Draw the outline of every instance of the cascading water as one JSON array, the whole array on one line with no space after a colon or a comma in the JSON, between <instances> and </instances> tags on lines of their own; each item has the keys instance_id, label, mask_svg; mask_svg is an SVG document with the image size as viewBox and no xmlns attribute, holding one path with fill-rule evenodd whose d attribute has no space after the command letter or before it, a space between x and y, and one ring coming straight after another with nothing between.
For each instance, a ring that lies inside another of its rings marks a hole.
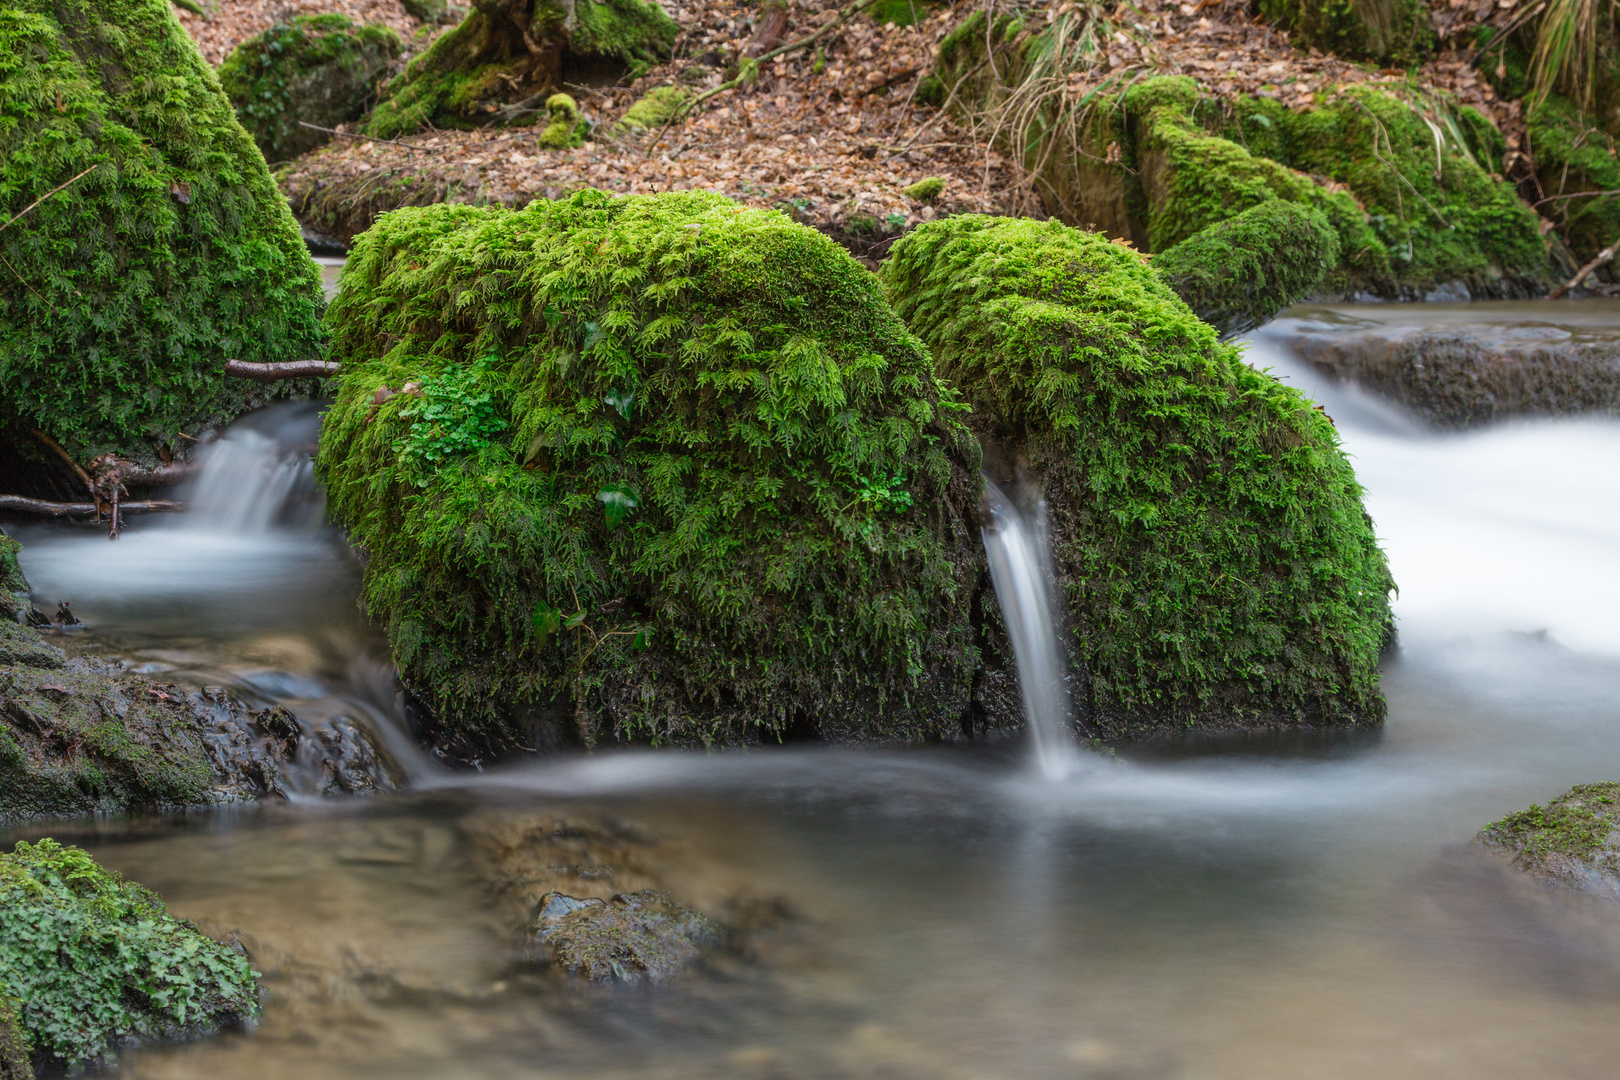
<instances>
[{"instance_id":1,"label":"cascading water","mask_svg":"<svg viewBox=\"0 0 1620 1080\"><path fill-rule=\"evenodd\" d=\"M199 473L183 493L189 510L182 522L190 528L242 534L263 533L275 527L306 531L318 528L324 519L324 502L313 474L311 457L319 432L319 410L312 402L274 406L241 421L199 453Z\"/></svg>"},{"instance_id":2,"label":"cascading water","mask_svg":"<svg viewBox=\"0 0 1620 1080\"><path fill-rule=\"evenodd\" d=\"M1066 660L1053 598L1055 576L1051 563L1044 500L1039 500L1027 516L988 476L984 478L982 534L993 584L1014 653L1019 682L1038 770L1047 779L1060 779L1073 769L1076 755L1066 678Z\"/></svg>"}]
</instances>

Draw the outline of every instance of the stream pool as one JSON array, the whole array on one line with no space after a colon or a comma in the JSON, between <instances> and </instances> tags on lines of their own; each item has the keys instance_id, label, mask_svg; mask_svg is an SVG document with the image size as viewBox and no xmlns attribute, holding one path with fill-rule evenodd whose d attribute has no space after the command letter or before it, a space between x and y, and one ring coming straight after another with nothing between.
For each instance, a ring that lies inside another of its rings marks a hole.
<instances>
[{"instance_id":1,"label":"stream pool","mask_svg":"<svg viewBox=\"0 0 1620 1080\"><path fill-rule=\"evenodd\" d=\"M1268 329L1250 345L1249 359L1310 391L1336 419L1399 581L1400 652L1384 670L1390 717L1382 731L1247 738L1133 750L1045 780L1019 743L879 752L797 747L715 754L641 751L561 756L467 775L400 752L410 789L365 800L305 800L179 818L55 823L9 834L77 842L211 931L241 933L268 988L257 1031L130 1053L123 1072L137 1078L1004 1078L1505 1078L1606 1076L1620 1055L1620 920L1612 904L1539 892L1466 846L1480 825L1581 782L1620 778L1620 423L1587 419L1529 423L1437 437L1367 396L1323 382L1279 349ZM358 565L338 538L312 518L245 532L234 518L209 523L144 521L117 543L60 528L25 531L23 563L43 607L66 597L89 626L65 647L113 653L176 681L228 686L254 702L362 712L383 729L399 720L380 642L354 612ZM674 894L715 910L746 896L784 913L749 945L667 987L570 989L514 961L514 929L471 856L482 837L532 821L620 821L644 839L644 862ZM1357 314L1414 319L1424 309L1392 305ZM1474 305L1493 319L1516 319L1515 305ZM1620 304L1611 304L1589 317L1620 328ZM1550 305L1521 304L1523 319L1549 319Z\"/></svg>"}]
</instances>

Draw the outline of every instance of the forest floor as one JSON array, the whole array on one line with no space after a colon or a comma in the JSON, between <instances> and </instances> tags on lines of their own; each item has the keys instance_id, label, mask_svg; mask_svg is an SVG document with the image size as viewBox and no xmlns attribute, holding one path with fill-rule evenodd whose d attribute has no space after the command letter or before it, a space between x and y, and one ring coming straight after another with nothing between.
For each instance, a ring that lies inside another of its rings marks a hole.
<instances>
[{"instance_id":1,"label":"forest floor","mask_svg":"<svg viewBox=\"0 0 1620 1080\"><path fill-rule=\"evenodd\" d=\"M753 37L758 0L684 0L685 6L665 5L682 29L673 59L626 86L568 86L594 130L586 145L561 151L538 148L535 127L426 132L389 143L348 135L277 169L278 180L302 220L345 242L388 208L449 200L514 206L588 187L635 193L702 188L720 192L749 205L775 207L833 235L870 264L905 230L942 213L981 212L1046 216L1026 177L979 133L914 100L919 81L931 68L940 39L985 0L962 0L949 7L920 8L921 21L904 27L859 14L809 48L768 62L754 84L719 94L693 115L664 130L612 134L613 123L649 88L674 84L699 92L718 86ZM1216 95L1260 94L1301 109L1331 86L1366 81L1446 91L1490 116L1508 139L1510 171L1524 132L1518 103L1498 100L1463 47L1445 51L1416 72L1382 70L1292 48L1285 33L1249 14L1247 0L1139 0L1130 16L1116 16L1117 33L1103 39L1095 67L1070 79L1076 96L1106 75L1188 74ZM328 10L396 27L416 52L437 32L406 13L397 0L221 0L212 21L181 15L216 64L235 43L292 14ZM1444 44L1461 45L1475 25L1497 16L1495 0L1454 0L1437 29ZM783 43L797 40L833 18L839 7L823 0L791 0ZM907 187L928 176L945 180L943 193L926 203L906 195Z\"/></svg>"}]
</instances>

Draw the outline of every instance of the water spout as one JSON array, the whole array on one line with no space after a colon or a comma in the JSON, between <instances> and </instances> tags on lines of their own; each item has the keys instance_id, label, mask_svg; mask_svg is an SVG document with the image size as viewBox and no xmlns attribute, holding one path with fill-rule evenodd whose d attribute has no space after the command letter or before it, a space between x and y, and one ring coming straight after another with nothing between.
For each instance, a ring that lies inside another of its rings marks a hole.
<instances>
[{"instance_id":1,"label":"water spout","mask_svg":"<svg viewBox=\"0 0 1620 1080\"><path fill-rule=\"evenodd\" d=\"M1050 556L1044 499L1037 502L1032 513L1026 515L986 476L984 489L982 535L994 587L1014 652L1016 667L1038 771L1048 779L1060 779L1072 770L1077 760L1066 677L1066 660L1053 596L1055 577Z\"/></svg>"}]
</instances>

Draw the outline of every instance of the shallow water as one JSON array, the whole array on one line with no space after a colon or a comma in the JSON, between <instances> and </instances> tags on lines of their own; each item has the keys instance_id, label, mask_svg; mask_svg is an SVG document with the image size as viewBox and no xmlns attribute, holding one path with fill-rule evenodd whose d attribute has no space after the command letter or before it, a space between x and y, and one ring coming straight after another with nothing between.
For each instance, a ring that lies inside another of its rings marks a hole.
<instances>
[{"instance_id":1,"label":"shallow water","mask_svg":"<svg viewBox=\"0 0 1620 1080\"><path fill-rule=\"evenodd\" d=\"M18 832L76 840L210 929L243 931L269 992L257 1032L131 1054L124 1068L132 1077L816 1077L1043 1078L1556 1077L1606 1075L1620 1049L1620 918L1604 904L1531 890L1465 848L1481 824L1582 781L1620 778L1620 424L1569 420L1434 437L1369 398L1324 383L1260 339L1249 359L1315 391L1339 424L1400 583L1401 653L1384 674L1390 720L1379 732L1186 744L1096 761L1058 781L1040 780L1017 744L882 753L799 748L716 754L640 752L558 758L470 775L423 770L414 792L364 801L305 803L163 821L80 823ZM376 645L352 611L356 565L328 533L285 530L233 541L163 536L150 526L114 545L43 531L25 537L24 563L44 601L67 595L91 627L76 642L115 646L136 662L173 664L178 679L219 680L303 703L361 693L387 715L387 689L359 663ZM493 899L471 851L489 825L543 813L628 818L653 837L648 856L671 891L718 911L734 896L786 897L793 919L671 988L572 990L515 961L514 920ZM1550 321L1564 307L1520 305ZM1373 315L1416 317L1391 304Z\"/></svg>"}]
</instances>

